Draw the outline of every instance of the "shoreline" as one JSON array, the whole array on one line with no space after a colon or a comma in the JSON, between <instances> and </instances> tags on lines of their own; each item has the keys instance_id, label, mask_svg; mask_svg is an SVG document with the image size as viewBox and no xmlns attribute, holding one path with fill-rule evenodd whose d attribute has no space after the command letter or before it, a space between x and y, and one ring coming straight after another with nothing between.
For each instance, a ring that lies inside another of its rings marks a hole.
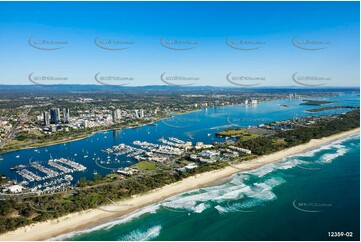
<instances>
[{"instance_id":1,"label":"shoreline","mask_svg":"<svg viewBox=\"0 0 361 242\"><path fill-rule=\"evenodd\" d=\"M21 148L15 149L11 149L7 151L4 152L0 151L0 155L23 150L30 149L42 148L51 146L56 145L68 143L77 141L89 138L93 136L98 133L111 131L115 131L125 129L140 128L144 126L151 125L156 123L170 118L174 115L188 114L193 112L197 112L201 110L202 109L196 109L191 111L183 112L178 112L167 114L168 116L162 118L156 119L148 123L141 124L133 126L129 126L113 128L107 128L95 131L92 131L90 135L85 135L67 140L62 140L51 142L44 144L32 146L26 146Z\"/></svg>"},{"instance_id":2,"label":"shoreline","mask_svg":"<svg viewBox=\"0 0 361 242\"><path fill-rule=\"evenodd\" d=\"M306 143L276 152L272 154L262 156L252 160L245 161L239 164L225 167L225 168L195 175L184 179L175 183L170 184L143 194L133 196L132 198L117 202L111 205L101 206L98 208L75 213L64 216L60 218L43 222L34 223L0 235L0 240L43 240L53 238L61 235L99 225L113 220L146 206L163 200L174 195L192 190L209 185L232 176L233 174L253 170L268 164L280 161L285 157L295 155L320 146L360 133L360 128L358 128L337 134L319 139L314 139Z\"/></svg>"},{"instance_id":3,"label":"shoreline","mask_svg":"<svg viewBox=\"0 0 361 242\"><path fill-rule=\"evenodd\" d=\"M22 148L11 150L4 152L0 152L0 156L1 155L13 152L29 149L43 148L55 145L63 144L71 142L73 142L85 139L95 135L95 134L103 132L114 131L131 128L138 128L143 126L150 125L163 119L159 119L152 122L140 125L134 126L123 127L115 128L110 128L93 131L88 135L81 136L76 138L74 138L67 140L62 140L51 142L44 144L32 146L26 146Z\"/></svg>"}]
</instances>

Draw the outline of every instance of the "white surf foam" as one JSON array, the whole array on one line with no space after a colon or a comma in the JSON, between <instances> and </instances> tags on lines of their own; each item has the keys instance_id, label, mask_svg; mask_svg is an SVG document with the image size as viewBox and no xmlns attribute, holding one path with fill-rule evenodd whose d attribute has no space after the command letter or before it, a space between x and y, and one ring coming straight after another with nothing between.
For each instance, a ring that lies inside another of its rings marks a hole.
<instances>
[{"instance_id":1,"label":"white surf foam","mask_svg":"<svg viewBox=\"0 0 361 242\"><path fill-rule=\"evenodd\" d=\"M196 206L195 205L194 212L197 213L201 213L205 210L210 207L210 206L204 203L202 203L200 204Z\"/></svg>"},{"instance_id":2,"label":"white surf foam","mask_svg":"<svg viewBox=\"0 0 361 242\"><path fill-rule=\"evenodd\" d=\"M274 177L263 181L259 180L256 184L245 184L249 182L250 176L254 175L260 178L264 177L275 170L283 170L292 168L300 164L308 164L308 161L303 161L301 157L311 157L320 151L337 149L336 153L328 153L323 155L319 160L324 163L330 162L334 159L347 153L348 150L341 143L351 139L359 138L359 135L354 136L350 136L345 138L303 153L285 158L282 162L269 164L259 168L246 174L245 173L235 174L229 182L221 185L198 189L171 197L160 203L155 204L136 211L117 220L92 228L60 236L52 240L60 240L102 229L109 229L116 225L126 223L146 213L154 213L159 209L160 205L177 209L184 209L197 213L201 213L205 210L211 207L210 202L217 203L214 207L220 214L228 213L237 210L237 208L249 208L261 205L268 201L278 198L271 190L287 181L280 177ZM222 206L221 203L232 201L231 206Z\"/></svg>"},{"instance_id":3,"label":"white surf foam","mask_svg":"<svg viewBox=\"0 0 361 242\"><path fill-rule=\"evenodd\" d=\"M300 154L289 156L285 158L281 162L273 163L269 164L247 173L261 177L265 176L270 173L276 170L285 170L290 169L298 165L303 164L311 164L307 161L301 159L304 157L312 157L322 151L329 150L332 152L337 149L336 153L327 153L321 156L320 160L314 163L329 163L336 158L345 154L349 151L342 143L352 139L359 138L359 135L351 135L353 136L348 136L344 138L319 147L313 149Z\"/></svg>"},{"instance_id":4,"label":"white surf foam","mask_svg":"<svg viewBox=\"0 0 361 242\"><path fill-rule=\"evenodd\" d=\"M79 231L77 231L65 234L49 239L50 240L63 240L84 234L103 229L107 229L107 230L117 225L126 223L132 221L132 220L141 216L148 213L154 213L159 209L160 205L158 204L152 204L154 205L147 206L134 212L127 215L123 216L116 220L103 224L94 227Z\"/></svg>"},{"instance_id":5,"label":"white surf foam","mask_svg":"<svg viewBox=\"0 0 361 242\"><path fill-rule=\"evenodd\" d=\"M345 147L346 146L339 146L337 151L334 153L330 154L330 153L322 155L318 161L316 162L326 163L330 163L335 159L344 155L350 150Z\"/></svg>"},{"instance_id":6,"label":"white surf foam","mask_svg":"<svg viewBox=\"0 0 361 242\"><path fill-rule=\"evenodd\" d=\"M139 229L136 230L131 232L128 234L119 238L120 241L148 241L157 237L158 237L162 228L160 225L158 225L150 228L144 231L143 231Z\"/></svg>"}]
</instances>

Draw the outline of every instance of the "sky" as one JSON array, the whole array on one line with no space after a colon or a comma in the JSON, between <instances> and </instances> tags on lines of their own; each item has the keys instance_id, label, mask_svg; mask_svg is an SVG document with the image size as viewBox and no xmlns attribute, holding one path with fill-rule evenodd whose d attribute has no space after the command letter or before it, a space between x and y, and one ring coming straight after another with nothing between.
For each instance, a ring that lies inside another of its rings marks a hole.
<instances>
[{"instance_id":1,"label":"sky","mask_svg":"<svg viewBox=\"0 0 361 242\"><path fill-rule=\"evenodd\" d=\"M235 86L239 87L250 86L360 86L360 49L359 2L0 2L0 84L46 85L67 84L124 85L132 86L155 85Z\"/></svg>"}]
</instances>

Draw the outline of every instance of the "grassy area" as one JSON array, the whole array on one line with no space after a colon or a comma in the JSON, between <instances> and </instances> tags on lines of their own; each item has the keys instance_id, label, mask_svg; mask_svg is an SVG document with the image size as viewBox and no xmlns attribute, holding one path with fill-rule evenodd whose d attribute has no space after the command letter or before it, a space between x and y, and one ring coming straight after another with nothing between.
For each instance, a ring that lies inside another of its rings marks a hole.
<instances>
[{"instance_id":1,"label":"grassy area","mask_svg":"<svg viewBox=\"0 0 361 242\"><path fill-rule=\"evenodd\" d=\"M136 164L131 166L133 168L137 168L141 170L142 171L150 171L155 170L158 166L159 168L159 165L155 163L147 161L142 161Z\"/></svg>"},{"instance_id":2,"label":"grassy area","mask_svg":"<svg viewBox=\"0 0 361 242\"><path fill-rule=\"evenodd\" d=\"M253 139L258 137L261 135L248 133L246 129L228 129L217 133L217 135L221 136L234 137L238 137L240 141L245 141Z\"/></svg>"},{"instance_id":3,"label":"grassy area","mask_svg":"<svg viewBox=\"0 0 361 242\"><path fill-rule=\"evenodd\" d=\"M55 219L70 213L83 211L101 205L109 203L109 199L117 201L132 197L133 195L142 194L169 184L180 181L185 178L198 174L226 167L229 163L233 164L254 158L257 155L264 155L301 144L306 143L312 139L318 139L345 131L360 127L360 110L355 110L342 115L338 115L333 118L326 117L318 122L316 126L302 127L297 127L292 130L280 131L272 135L264 135L251 140L245 141L239 146L252 150L252 155L244 155L228 162L219 162L210 164L201 162L197 168L182 173L174 172L169 168L165 167L157 172L150 172L147 174L126 178L126 182L116 182L118 177L113 174L106 178L100 176L100 174L95 175L94 181L87 181L81 178L79 182L85 186L75 188L71 194L61 192L50 194L45 194L38 196L19 196L19 199L2 199L0 206L0 233L12 230L36 222L42 222L51 219ZM163 165L144 161L133 166L145 170L154 169L158 166ZM41 210L29 206L29 204L37 205ZM113 176L114 182L106 182L111 181ZM247 128L246 132L251 132ZM179 162L183 162L184 157ZM244 135L243 131L239 131Z\"/></svg>"}]
</instances>

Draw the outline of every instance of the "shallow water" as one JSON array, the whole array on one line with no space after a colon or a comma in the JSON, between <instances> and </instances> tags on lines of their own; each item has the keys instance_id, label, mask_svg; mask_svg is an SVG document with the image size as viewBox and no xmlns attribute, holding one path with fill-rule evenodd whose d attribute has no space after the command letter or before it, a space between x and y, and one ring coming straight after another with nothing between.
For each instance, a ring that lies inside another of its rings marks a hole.
<instances>
[{"instance_id":1,"label":"shallow water","mask_svg":"<svg viewBox=\"0 0 361 242\"><path fill-rule=\"evenodd\" d=\"M353 136L312 150L301 154L286 158L280 162L267 165L250 172L237 174L223 184L199 189L174 196L156 204L151 205L110 223L86 230L66 235L58 238L74 240L330 240L327 232L352 232L353 237L343 239L359 240L359 204L360 136Z\"/></svg>"}]
</instances>

